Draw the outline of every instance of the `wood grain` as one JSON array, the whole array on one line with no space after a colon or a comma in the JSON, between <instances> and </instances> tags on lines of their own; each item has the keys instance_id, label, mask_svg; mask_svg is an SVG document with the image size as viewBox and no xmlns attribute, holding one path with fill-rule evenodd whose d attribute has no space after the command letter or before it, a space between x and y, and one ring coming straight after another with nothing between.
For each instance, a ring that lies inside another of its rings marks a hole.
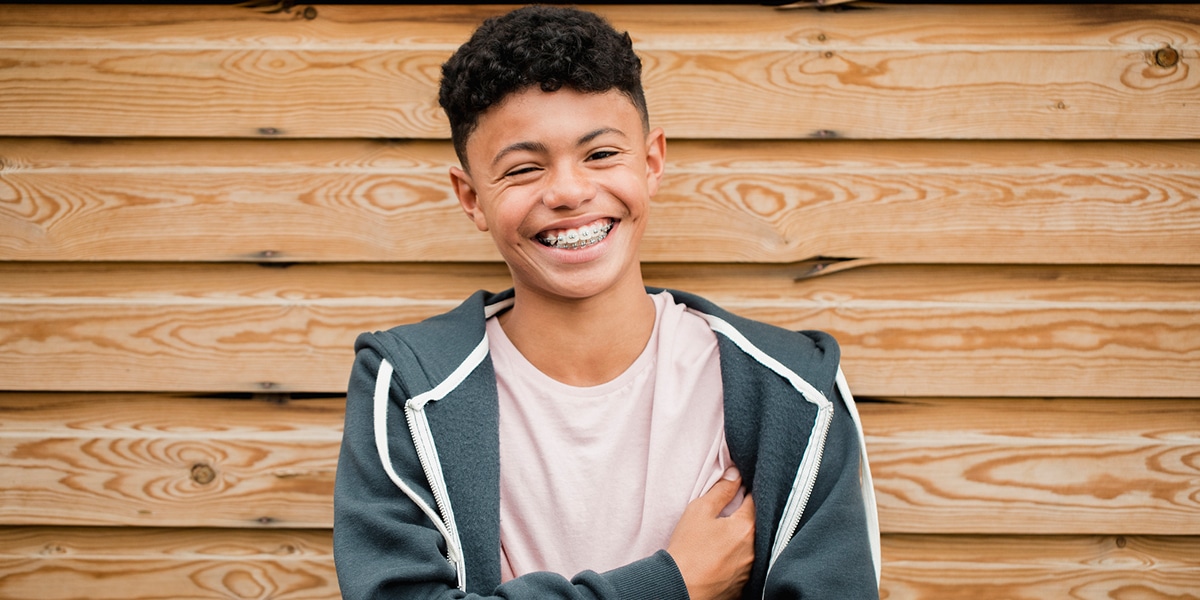
<instances>
[{"instance_id":1,"label":"wood grain","mask_svg":"<svg viewBox=\"0 0 1200 600\"><path fill-rule=\"evenodd\" d=\"M1200 522L1191 517L1200 509L1200 412L1197 399L944 399L859 399L884 532L1029 534L1086 533L1200 535ZM8 483L0 493L0 523L27 525L57 524L269 528L330 526L333 475L341 433L342 397L293 399L277 394L249 399L152 394L38 394L0 393L0 474Z\"/></svg>"},{"instance_id":2,"label":"wood grain","mask_svg":"<svg viewBox=\"0 0 1200 600\"><path fill-rule=\"evenodd\" d=\"M1050 39L1065 40L1082 47L1139 48L1150 42L1184 45L1200 42L1192 7L1171 4L1026 5L1017 10L999 6L908 5L900 6L862 3L848 11L790 11L743 5L610 5L586 3L586 8L603 15L619 29L628 29L638 48L708 48L716 44L744 50L788 50L842 48L882 49L920 45L949 49L972 45L998 48L1035 45ZM0 4L0 37L7 48L107 47L205 47L321 49L353 47L386 50L413 48L451 50L463 42L483 19L510 10L504 5L426 4L353 6L327 5L316 7L314 18L305 18L306 6L258 9L224 6L113 5L68 13L40 4Z\"/></svg>"},{"instance_id":3,"label":"wood grain","mask_svg":"<svg viewBox=\"0 0 1200 600\"><path fill-rule=\"evenodd\" d=\"M859 393L875 396L1196 397L1200 386L1200 323L1197 319L1200 277L1192 267L1017 267L883 266L852 269L813 279L811 266L735 266L658 265L647 269L647 283L694 291L744 315L794 329L825 329L841 340L845 369ZM242 265L105 264L99 265L0 263L0 346L0 389L79 391L282 391L327 392L344 390L355 335L443 313L477 288L500 290L509 284L499 265L301 265L279 269Z\"/></svg>"},{"instance_id":4,"label":"wood grain","mask_svg":"<svg viewBox=\"0 0 1200 600\"><path fill-rule=\"evenodd\" d=\"M860 404L878 499L881 522L888 532L937 533L1200 533L1200 461L1200 400L941 399L866 401Z\"/></svg>"},{"instance_id":5,"label":"wood grain","mask_svg":"<svg viewBox=\"0 0 1200 600\"><path fill-rule=\"evenodd\" d=\"M703 48L718 42L742 49L789 49L843 47L883 48L919 44L951 48L971 44L995 46L1036 44L1048 38L1067 39L1078 45L1136 48L1151 40L1182 44L1198 42L1193 8L1176 4L1096 5L1091 6L1057 5L1026 6L1018 10L995 6L905 5L901 6L861 3L851 11L791 11L741 5L610 5L586 3L588 9L604 15L620 29L629 29L637 44L662 44L654 47ZM504 5L329 5L316 7L319 18L305 19L304 6L278 10L215 6L116 5L68 14L39 4L0 5L0 28L6 47L61 47L82 42L89 47L135 47L194 43L215 47L339 48L353 43L365 48L392 49L408 47L453 49L484 19L510 10ZM905 19L921 22L916 27Z\"/></svg>"},{"instance_id":6,"label":"wood grain","mask_svg":"<svg viewBox=\"0 0 1200 600\"><path fill-rule=\"evenodd\" d=\"M791 328L822 328L836 335L865 426L884 532L884 599L1200 600L1200 121L1193 115L1200 89L1200 8L1194 5L901 5L858 2L851 10L782 11L743 4L592 6L631 34L644 63L651 115L671 138L668 171L643 248L647 283L697 292L738 313ZM0 4L0 498L0 599L339 598L331 550L332 491L353 336L446 311L476 289L503 290L511 281L489 240L460 216L445 174L455 160L434 94L441 62L483 19L508 7L460 5L280 6L278 10L228 6Z\"/></svg>"},{"instance_id":7,"label":"wood grain","mask_svg":"<svg viewBox=\"0 0 1200 600\"><path fill-rule=\"evenodd\" d=\"M647 261L788 263L823 256L863 258L877 262L1195 264L1200 258L1200 147L1194 142L1165 143L969 142L681 142L671 145L667 179L655 200L642 256ZM447 170L455 160L448 144L356 141L105 141L92 143L8 138L0 148L0 260L351 261L498 261L492 241L464 218L449 188Z\"/></svg>"},{"instance_id":8,"label":"wood grain","mask_svg":"<svg viewBox=\"0 0 1200 600\"><path fill-rule=\"evenodd\" d=\"M333 562L329 531L111 528L11 527L0 529L0 599L40 598L50 600L83 598L132 600L158 598L212 598L312 600L340 598Z\"/></svg>"},{"instance_id":9,"label":"wood grain","mask_svg":"<svg viewBox=\"0 0 1200 600\"><path fill-rule=\"evenodd\" d=\"M891 535L883 537L883 583L880 597L893 600L956 600L966 598L1036 600L1047 598L1067 598L1093 600L1194 600L1200 597L1200 570L1195 557L1200 555L1200 538L1190 537L1080 536L1022 536L1002 537L978 536Z\"/></svg>"},{"instance_id":10,"label":"wood grain","mask_svg":"<svg viewBox=\"0 0 1200 600\"><path fill-rule=\"evenodd\" d=\"M63 396L3 395L1 412L6 422L0 433L0 478L7 482L0 494L0 520L7 524L54 524L258 527L327 527L331 526L333 481L341 435L342 399L278 401L275 397L256 400L158 396L144 397L91 395Z\"/></svg>"},{"instance_id":11,"label":"wood grain","mask_svg":"<svg viewBox=\"0 0 1200 600\"><path fill-rule=\"evenodd\" d=\"M11 599L35 597L54 600L80 597L131 600L167 597L319 599L339 599L328 531L284 531L49 528L27 528L0 528L0 598ZM883 538L884 566L880 597L892 600L920 600L1080 598L1086 600L1196 600L1197 596L1200 541L1197 537L1137 536L946 536L888 535Z\"/></svg>"},{"instance_id":12,"label":"wood grain","mask_svg":"<svg viewBox=\"0 0 1200 600\"><path fill-rule=\"evenodd\" d=\"M1025 7L1017 13L964 7L912 10L895 7L859 18L852 12L819 15L814 11L777 12L763 7L688 7L685 33L662 8L621 7L606 10L618 25L634 31L643 61L651 114L672 136L682 138L841 138L1184 139L1197 137L1200 127L1190 116L1199 80L1189 65L1198 58L1196 12L1185 7L1157 7L1144 11ZM440 64L478 21L499 8L445 10L440 20L426 8L405 15L393 11L366 25L369 8L315 10L310 21L298 10L267 17L248 11L161 8L135 17L123 6L82 25L36 8L17 7L0 14L3 66L0 70L0 135L445 138L448 130L434 99ZM1169 45L1179 58L1163 67L1154 54Z\"/></svg>"}]
</instances>

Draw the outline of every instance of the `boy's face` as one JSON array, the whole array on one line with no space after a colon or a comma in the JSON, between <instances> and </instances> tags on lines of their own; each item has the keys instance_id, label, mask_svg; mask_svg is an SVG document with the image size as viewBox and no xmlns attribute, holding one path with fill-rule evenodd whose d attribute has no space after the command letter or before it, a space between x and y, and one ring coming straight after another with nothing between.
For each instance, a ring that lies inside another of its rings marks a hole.
<instances>
[{"instance_id":1,"label":"boy's face","mask_svg":"<svg viewBox=\"0 0 1200 600\"><path fill-rule=\"evenodd\" d=\"M649 199L657 192L664 165L665 139L661 129L645 133L640 115L629 99L617 90L592 95L566 88L547 93L535 86L511 95L484 113L465 144L470 171L451 168L451 180L462 208L481 231L489 231L512 273L517 291L564 299L591 298L627 285L642 290L638 251L646 222Z\"/></svg>"}]
</instances>

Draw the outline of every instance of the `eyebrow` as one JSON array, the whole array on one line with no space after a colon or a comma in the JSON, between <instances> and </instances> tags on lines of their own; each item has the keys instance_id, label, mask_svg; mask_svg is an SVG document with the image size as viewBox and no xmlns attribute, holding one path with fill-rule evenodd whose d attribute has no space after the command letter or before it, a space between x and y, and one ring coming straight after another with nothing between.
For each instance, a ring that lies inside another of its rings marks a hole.
<instances>
[{"instance_id":1,"label":"eyebrow","mask_svg":"<svg viewBox=\"0 0 1200 600\"><path fill-rule=\"evenodd\" d=\"M610 127L603 127L588 133L583 136L578 140L577 145L582 145L592 141L596 138L602 135L613 133L625 137L625 133L618 129Z\"/></svg>"},{"instance_id":2,"label":"eyebrow","mask_svg":"<svg viewBox=\"0 0 1200 600\"><path fill-rule=\"evenodd\" d=\"M548 150L546 146L540 142L530 141L522 141L509 145L498 152L491 162L493 167L505 156L513 152L524 151L536 153L543 153ZM616 134L625 138L625 133L618 129L610 127L602 127L588 133L580 137L575 146L584 145L605 134Z\"/></svg>"},{"instance_id":3,"label":"eyebrow","mask_svg":"<svg viewBox=\"0 0 1200 600\"><path fill-rule=\"evenodd\" d=\"M491 166L494 166L501 161L501 159L512 152L525 151L536 153L543 153L547 151L546 146L538 142L530 141L523 141L509 145L498 152L491 162Z\"/></svg>"}]
</instances>

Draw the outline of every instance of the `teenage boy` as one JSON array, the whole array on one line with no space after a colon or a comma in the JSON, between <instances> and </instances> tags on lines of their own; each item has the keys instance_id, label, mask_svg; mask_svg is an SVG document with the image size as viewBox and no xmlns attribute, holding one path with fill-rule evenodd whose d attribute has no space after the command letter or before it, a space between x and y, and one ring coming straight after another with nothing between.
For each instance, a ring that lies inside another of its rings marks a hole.
<instances>
[{"instance_id":1,"label":"teenage boy","mask_svg":"<svg viewBox=\"0 0 1200 600\"><path fill-rule=\"evenodd\" d=\"M448 115L461 168L451 168L450 181L463 210L480 231L489 232L512 273L513 289L499 294L479 292L451 312L422 322L360 337L348 394L345 429L336 482L334 548L339 580L345 598L850 598L878 598L878 535L861 433L832 338L817 332L797 333L737 317L694 295L643 286L638 249L665 164L665 133L650 126L631 40L591 13L566 8L528 7L485 22L443 67L440 101Z\"/></svg>"}]
</instances>

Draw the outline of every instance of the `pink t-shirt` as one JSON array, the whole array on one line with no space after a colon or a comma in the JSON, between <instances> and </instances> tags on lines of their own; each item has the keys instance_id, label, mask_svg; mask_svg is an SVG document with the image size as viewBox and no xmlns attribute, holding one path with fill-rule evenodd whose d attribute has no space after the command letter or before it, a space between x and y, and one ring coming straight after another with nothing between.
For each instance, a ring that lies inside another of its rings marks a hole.
<instances>
[{"instance_id":1,"label":"pink t-shirt","mask_svg":"<svg viewBox=\"0 0 1200 600\"><path fill-rule=\"evenodd\" d=\"M687 503L709 489L732 465L724 438L723 397L716 337L707 324L664 292L651 296L656 306L656 325L645 350L625 372L600 386L579 387L563 384L538 371L511 343L494 317L487 322L490 352L496 370L499 394L501 570L504 581L534 571L551 571L569 577L585 569L604 571L643 558L665 547Z\"/></svg>"}]
</instances>

